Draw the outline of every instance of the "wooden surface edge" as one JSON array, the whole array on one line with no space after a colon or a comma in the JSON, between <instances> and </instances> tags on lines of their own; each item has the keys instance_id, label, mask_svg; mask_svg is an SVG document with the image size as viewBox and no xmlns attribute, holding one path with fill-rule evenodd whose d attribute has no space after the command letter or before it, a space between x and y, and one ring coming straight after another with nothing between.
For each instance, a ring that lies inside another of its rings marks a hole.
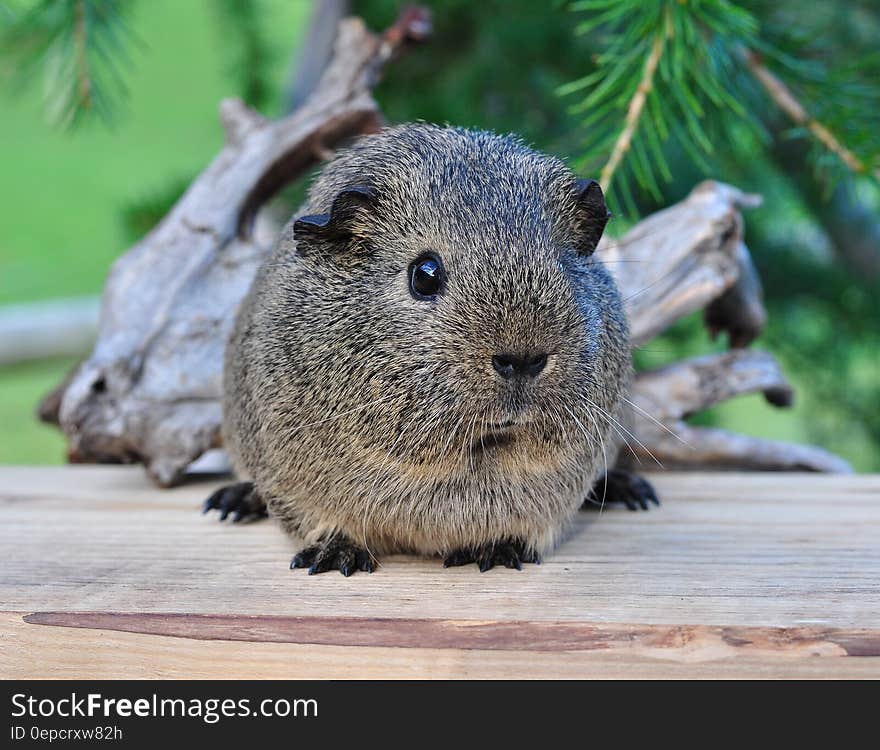
<instances>
[{"instance_id":1,"label":"wooden surface edge","mask_svg":"<svg viewBox=\"0 0 880 750\"><path fill-rule=\"evenodd\" d=\"M880 678L880 631L825 628L769 628L560 623L531 623L353 618L307 618L111 613L16 613L0 614L3 631L0 666L2 678L120 679L124 678L283 679L588 678Z\"/></svg>"},{"instance_id":2,"label":"wooden surface edge","mask_svg":"<svg viewBox=\"0 0 880 750\"><path fill-rule=\"evenodd\" d=\"M395 618L101 612L37 612L24 615L25 623L155 635L192 639L368 647L547 651L628 651L673 658L717 658L722 655L748 652L760 655L880 657L880 630L821 627L768 627L594 623L539 621L485 621Z\"/></svg>"}]
</instances>

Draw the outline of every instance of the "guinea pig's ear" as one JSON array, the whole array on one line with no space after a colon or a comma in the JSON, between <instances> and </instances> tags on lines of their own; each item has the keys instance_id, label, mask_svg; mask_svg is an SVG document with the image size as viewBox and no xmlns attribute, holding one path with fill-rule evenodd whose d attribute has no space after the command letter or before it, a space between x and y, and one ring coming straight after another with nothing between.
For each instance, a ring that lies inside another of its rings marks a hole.
<instances>
[{"instance_id":1,"label":"guinea pig's ear","mask_svg":"<svg viewBox=\"0 0 880 750\"><path fill-rule=\"evenodd\" d=\"M578 252L588 256L594 252L603 232L610 215L606 205L603 192L598 182L591 179L576 179L575 187L579 232L577 247Z\"/></svg>"},{"instance_id":2,"label":"guinea pig's ear","mask_svg":"<svg viewBox=\"0 0 880 750\"><path fill-rule=\"evenodd\" d=\"M359 219L374 207L377 199L377 191L369 186L352 186L342 190L335 196L329 213L316 214L299 217L294 223L293 230L296 243L305 243L313 239L336 240L349 238L357 234Z\"/></svg>"}]
</instances>

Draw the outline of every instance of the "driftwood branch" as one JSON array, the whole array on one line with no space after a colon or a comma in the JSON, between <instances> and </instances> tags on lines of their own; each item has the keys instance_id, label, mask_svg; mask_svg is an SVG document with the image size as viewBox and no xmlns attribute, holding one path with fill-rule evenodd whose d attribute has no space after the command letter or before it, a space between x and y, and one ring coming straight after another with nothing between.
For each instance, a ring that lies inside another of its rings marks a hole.
<instances>
[{"instance_id":1,"label":"driftwood branch","mask_svg":"<svg viewBox=\"0 0 880 750\"><path fill-rule=\"evenodd\" d=\"M743 242L739 242L736 249L737 279L734 285L707 306L704 315L704 321L713 337L725 330L728 334L730 345L735 348L743 348L749 345L758 335L766 324L767 316L763 303L763 289L749 251Z\"/></svg>"},{"instance_id":2,"label":"driftwood branch","mask_svg":"<svg viewBox=\"0 0 880 750\"><path fill-rule=\"evenodd\" d=\"M105 286L98 341L90 357L41 405L41 417L58 421L68 437L71 461L142 462L159 485L177 483L194 460L220 445L222 360L235 312L277 233L260 209L273 194L353 136L378 129L383 119L370 93L387 61L431 30L425 10L408 9L381 37L370 33L357 18L341 21L332 59L306 102L288 117L270 122L235 99L222 102L220 112L227 144L156 229L115 263ZM704 182L682 202L645 219L622 238L604 240L598 252L619 282L636 345L655 337L681 317L702 309L711 332L727 332L732 347L744 347L756 337L766 320L759 282L743 239L741 208L756 205L759 199L719 182ZM635 456L652 454L669 466L796 468L835 471L848 469L842 461L818 449L759 440L688 425L687 415L741 394L761 391L776 406L791 403L791 390L772 357L759 352L735 351L676 364L637 377L632 397Z\"/></svg>"},{"instance_id":3,"label":"driftwood branch","mask_svg":"<svg viewBox=\"0 0 880 750\"><path fill-rule=\"evenodd\" d=\"M743 222L740 209L758 205L761 199L724 184L709 181L699 184L684 201L643 220L621 239L604 241L598 251L614 276L623 294L634 345L639 345L661 333L681 317L702 309L708 330L715 336L726 331L730 345L738 350L747 346L757 337L766 322L762 288L743 236ZM634 434L621 458L633 457L669 468L736 468L849 472L847 463L822 449L742 436L720 430L690 426L685 422L686 417L737 396L761 391L769 403L780 408L792 405L793 392L774 359L764 352L733 351L726 354L686 361L637 376L632 397Z\"/></svg>"},{"instance_id":4,"label":"driftwood branch","mask_svg":"<svg viewBox=\"0 0 880 750\"><path fill-rule=\"evenodd\" d=\"M691 426L684 421L688 416L738 396L761 392L770 404L780 407L790 406L793 401L793 391L774 358L764 351L732 351L722 354L693 359L637 375L632 394L634 439L629 441L627 453L641 462L659 462L666 468L730 468L847 472L851 470L846 462L819 448L749 437L717 429Z\"/></svg>"},{"instance_id":5,"label":"driftwood branch","mask_svg":"<svg viewBox=\"0 0 880 750\"><path fill-rule=\"evenodd\" d=\"M429 32L429 18L423 10L409 8L381 37L370 32L359 19L347 19L340 24L334 56L313 93L299 110L278 121L268 121L235 99L222 102L219 113L226 133L226 145L155 230L114 264L105 287L98 341L93 352L68 383L60 402L59 421L69 440L69 456L76 461L143 461L158 484L169 485L180 479L188 464L208 449L219 445L222 352L238 305L275 236L255 231L255 218L262 205L284 185L314 165L343 141L380 127L383 119L370 93L387 61Z\"/></svg>"},{"instance_id":6,"label":"driftwood branch","mask_svg":"<svg viewBox=\"0 0 880 750\"><path fill-rule=\"evenodd\" d=\"M748 252L742 242L743 224L739 208L759 205L760 198L719 182L706 181L697 186L685 201L647 217L619 240L604 240L597 251L613 275L624 297L634 345L638 346L657 335L683 316L704 308L729 290L736 289L743 252L748 258ZM763 308L758 287L749 285L740 288L742 306L720 311L712 324L717 330L738 328L748 325L739 312Z\"/></svg>"},{"instance_id":7,"label":"driftwood branch","mask_svg":"<svg viewBox=\"0 0 880 750\"><path fill-rule=\"evenodd\" d=\"M848 463L836 456L817 447L751 437L715 428L691 426L683 422L673 423L673 434L656 434L650 441L650 453L636 444L633 448L644 466L655 467L655 459L660 461L665 469L803 471L839 473L851 473L851 468Z\"/></svg>"},{"instance_id":8,"label":"driftwood branch","mask_svg":"<svg viewBox=\"0 0 880 750\"><path fill-rule=\"evenodd\" d=\"M637 377L632 399L646 411L661 421L682 419L735 397L759 392L763 393L768 402L776 406L790 406L793 400L793 392L774 358L766 352L739 350L682 361L657 370L640 373Z\"/></svg>"}]
</instances>

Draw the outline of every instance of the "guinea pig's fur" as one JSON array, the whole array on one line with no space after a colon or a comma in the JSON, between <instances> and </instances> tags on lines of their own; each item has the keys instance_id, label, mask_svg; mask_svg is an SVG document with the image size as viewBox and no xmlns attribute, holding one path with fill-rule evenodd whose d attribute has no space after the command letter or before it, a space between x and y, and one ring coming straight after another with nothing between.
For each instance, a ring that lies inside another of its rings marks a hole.
<instances>
[{"instance_id":1,"label":"guinea pig's fur","mask_svg":"<svg viewBox=\"0 0 880 750\"><path fill-rule=\"evenodd\" d=\"M288 532L304 540L311 554L299 560L313 571L373 569L363 556L394 552L444 556L449 564L493 559L490 550L512 544L515 560L499 557L493 561L518 567L551 549L617 451L619 409L631 372L630 346L621 297L606 269L592 253L608 216L598 184L577 179L560 160L534 151L512 137L456 128L410 123L365 137L330 161L313 184L300 217L287 225L242 305L225 357L223 438L236 472L250 491L252 511L263 502ZM410 291L411 264L428 252L443 263L443 286L435 299L417 299ZM492 356L511 354L533 359L546 354L546 363L537 376L502 377Z\"/></svg>"}]
</instances>

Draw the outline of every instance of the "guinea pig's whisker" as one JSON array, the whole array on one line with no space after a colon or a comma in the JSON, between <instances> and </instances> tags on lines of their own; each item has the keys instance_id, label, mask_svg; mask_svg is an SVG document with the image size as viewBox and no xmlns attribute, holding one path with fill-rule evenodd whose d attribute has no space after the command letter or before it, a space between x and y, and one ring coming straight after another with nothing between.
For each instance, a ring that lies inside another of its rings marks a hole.
<instances>
[{"instance_id":1,"label":"guinea pig's whisker","mask_svg":"<svg viewBox=\"0 0 880 750\"><path fill-rule=\"evenodd\" d=\"M650 420L674 438L691 450L695 450L695 447L685 440L680 436L649 413L629 399L621 395L621 399L635 409L642 415Z\"/></svg>"},{"instance_id":2,"label":"guinea pig's whisker","mask_svg":"<svg viewBox=\"0 0 880 750\"><path fill-rule=\"evenodd\" d=\"M607 459L604 442L593 417L588 412L587 414L593 421L597 431L597 435L601 449L604 465L604 475L607 476ZM581 430L587 440L589 446L592 444L589 434L574 412L569 407L564 405L564 407ZM607 490L607 478L603 490L603 494L600 506L600 514L604 508Z\"/></svg>"},{"instance_id":3,"label":"guinea pig's whisker","mask_svg":"<svg viewBox=\"0 0 880 750\"><path fill-rule=\"evenodd\" d=\"M593 427L596 433L591 434L587 431L585 432L579 424L579 429L583 432L587 440L589 449L591 454L594 454L599 446L599 430L594 419L593 422ZM560 414L560 418L564 423L564 418Z\"/></svg>"},{"instance_id":4,"label":"guinea pig's whisker","mask_svg":"<svg viewBox=\"0 0 880 750\"><path fill-rule=\"evenodd\" d=\"M626 436L609 421L608 424L616 432L623 442L623 443L632 454L636 461L641 465L642 459L635 451ZM608 412L584 396L582 398L588 406L598 410L602 416L614 418ZM607 392L607 390L595 382L594 378L589 378L591 385L599 390ZM600 428L594 419L594 425L599 433L601 432ZM622 428L622 424L616 420L614 420L617 425ZM590 415L590 409L586 412ZM633 439L637 439L633 434Z\"/></svg>"},{"instance_id":5,"label":"guinea pig's whisker","mask_svg":"<svg viewBox=\"0 0 880 750\"><path fill-rule=\"evenodd\" d=\"M646 452L662 469L663 463L646 447L642 441L627 428L617 420L606 410L585 396L580 396L586 403L595 409L611 423L612 422L634 440L640 448ZM623 435L620 436L625 439Z\"/></svg>"},{"instance_id":6,"label":"guinea pig's whisker","mask_svg":"<svg viewBox=\"0 0 880 750\"><path fill-rule=\"evenodd\" d=\"M336 413L331 416L295 427L291 432L295 432L338 419L349 414L383 403L395 398L395 396L387 396L382 398Z\"/></svg>"},{"instance_id":7,"label":"guinea pig's whisker","mask_svg":"<svg viewBox=\"0 0 880 750\"><path fill-rule=\"evenodd\" d=\"M593 421L598 433L601 435L604 431L599 427L598 422L592 414L593 408L598 412L598 416L603 418L610 429L613 429L630 451L638 462L641 463L641 459L630 444L627 435L622 432L621 428L626 429L604 409L587 398L583 396L582 400L592 408L586 411ZM636 439L634 435L632 439Z\"/></svg>"},{"instance_id":8,"label":"guinea pig's whisker","mask_svg":"<svg viewBox=\"0 0 880 750\"><path fill-rule=\"evenodd\" d=\"M564 421L560 413L554 404L551 404L548 410L551 417L551 426L556 427L558 426L560 433L560 437L563 442L567 441L567 433L564 426ZM592 452L592 444L590 447Z\"/></svg>"},{"instance_id":9,"label":"guinea pig's whisker","mask_svg":"<svg viewBox=\"0 0 880 750\"><path fill-rule=\"evenodd\" d=\"M447 452L450 448L455 437L464 421L464 416L458 418L445 443L441 449L438 461L441 465L444 462Z\"/></svg>"},{"instance_id":10,"label":"guinea pig's whisker","mask_svg":"<svg viewBox=\"0 0 880 750\"><path fill-rule=\"evenodd\" d=\"M663 280L674 273L678 269L671 269L671 270L663 274L644 287L624 298L623 301L625 303L644 293Z\"/></svg>"},{"instance_id":11,"label":"guinea pig's whisker","mask_svg":"<svg viewBox=\"0 0 880 750\"><path fill-rule=\"evenodd\" d=\"M621 440L623 445L628 449L639 464L642 464L642 459L634 450L627 436L615 425L609 423L609 427L616 433Z\"/></svg>"},{"instance_id":12,"label":"guinea pig's whisker","mask_svg":"<svg viewBox=\"0 0 880 750\"><path fill-rule=\"evenodd\" d=\"M587 264L590 266L599 265L626 264L633 263L638 264L647 263L647 260L633 259L604 259L599 257Z\"/></svg>"},{"instance_id":13,"label":"guinea pig's whisker","mask_svg":"<svg viewBox=\"0 0 880 750\"><path fill-rule=\"evenodd\" d=\"M469 439L466 445L466 449L468 454L468 467L471 474L475 473L473 462L473 453L472 446L476 432L476 424L478 417L476 413L472 421Z\"/></svg>"},{"instance_id":14,"label":"guinea pig's whisker","mask_svg":"<svg viewBox=\"0 0 880 750\"><path fill-rule=\"evenodd\" d=\"M598 420L590 410L585 412L591 421L596 433L601 450L603 461L603 496L600 505L600 515L604 508L607 492L607 480L608 462L603 433L599 426Z\"/></svg>"},{"instance_id":15,"label":"guinea pig's whisker","mask_svg":"<svg viewBox=\"0 0 880 750\"><path fill-rule=\"evenodd\" d=\"M650 231L644 231L644 227L640 228L638 234L627 239L629 232L619 237L613 237L609 236L606 242L601 248L597 249L597 253L601 258L602 252L607 252L607 248L625 248L631 245L641 243L647 240L661 235L668 234L669 230L667 226L659 225Z\"/></svg>"}]
</instances>

